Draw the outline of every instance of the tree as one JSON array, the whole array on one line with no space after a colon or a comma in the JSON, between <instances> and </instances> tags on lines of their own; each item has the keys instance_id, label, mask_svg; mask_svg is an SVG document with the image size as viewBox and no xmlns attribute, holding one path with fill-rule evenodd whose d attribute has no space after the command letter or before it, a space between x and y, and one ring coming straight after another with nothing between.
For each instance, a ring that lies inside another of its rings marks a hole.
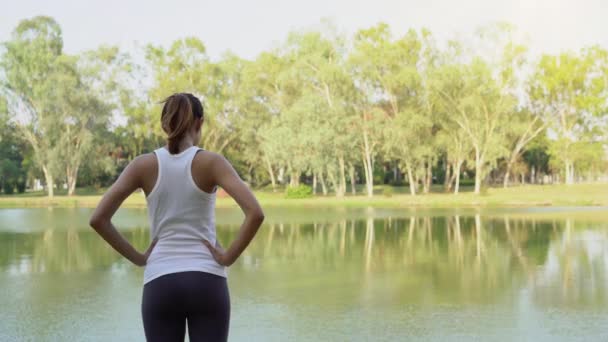
<instances>
[{"instance_id":1,"label":"tree","mask_svg":"<svg viewBox=\"0 0 608 342\"><path fill-rule=\"evenodd\" d=\"M469 137L452 120L444 119L441 123L441 128L437 135L437 143L441 150L445 152L447 161L446 170L446 191L451 191L452 186L455 194L458 194L460 189L460 177L464 163L468 160L472 150Z\"/></svg>"},{"instance_id":2,"label":"tree","mask_svg":"<svg viewBox=\"0 0 608 342\"><path fill-rule=\"evenodd\" d=\"M294 186L299 184L300 174L310 165L306 163L306 152L296 153L301 150L300 143L305 140L297 138L300 133L300 124L304 117L296 115L300 112L307 116L307 111L300 109L311 104L300 101L303 90L298 81L297 69L293 68L293 55L289 55L286 51L278 50L271 53L262 53L256 62L258 68L262 68L265 70L259 73L261 90L257 98L268 113L270 119L259 127L260 144L270 177L274 177L273 165L277 165L279 169L277 180L282 183L285 168L290 175L290 185ZM299 102L296 108L292 108Z\"/></svg>"},{"instance_id":3,"label":"tree","mask_svg":"<svg viewBox=\"0 0 608 342\"><path fill-rule=\"evenodd\" d=\"M27 171L23 164L24 156L26 149L25 143L20 136L13 123L8 120L8 112L6 100L0 96L0 187L0 191L3 190L5 194L12 194L15 188L18 188L19 192L24 192L26 180L25 178Z\"/></svg>"},{"instance_id":4,"label":"tree","mask_svg":"<svg viewBox=\"0 0 608 342\"><path fill-rule=\"evenodd\" d=\"M401 161L408 172L411 193L416 194L413 171L417 157L424 153L417 153L417 136L421 127L427 127L429 121L417 111L417 98L421 85L420 77L417 67L420 56L421 42L416 32L411 30L404 36L396 40L392 39L389 27L385 24L380 24L369 29L360 31L355 35L354 50L350 56L350 62L353 66L357 85L362 89L368 101L381 109L385 112L385 120L390 123L385 126L384 144L383 149L386 155ZM364 166L366 170L366 180L373 177L368 148L368 154L364 156ZM368 197L371 190L368 185Z\"/></svg>"},{"instance_id":5,"label":"tree","mask_svg":"<svg viewBox=\"0 0 608 342\"><path fill-rule=\"evenodd\" d=\"M354 136L349 124L353 119L354 109L351 102L354 90L354 84L345 67L345 40L339 36L325 36L318 32L310 32L302 34L292 34L289 39L287 48L291 53L296 74L301 84L306 87L305 94L302 98L315 103L310 106L311 111L308 116L312 123L316 123L316 131L310 131L313 135L317 132L325 133L310 143L324 151L316 156L323 161L315 164L319 166L326 165L325 170L317 168L312 171L317 173L325 171L333 184L337 197L343 197L346 192L346 164L354 162L348 153L352 148ZM323 102L318 102L314 97L322 98Z\"/></svg>"},{"instance_id":6,"label":"tree","mask_svg":"<svg viewBox=\"0 0 608 342\"><path fill-rule=\"evenodd\" d=\"M234 147L245 161L251 165L260 165L268 175L274 192L276 189L277 183L276 168L280 163L272 158L274 147L272 142L264 141L262 132L269 127L273 118L278 116L284 108L282 99L283 93L280 75L287 66L285 58L274 52L263 52L253 61L244 65L242 72L242 80L239 94L242 104L244 117L239 123L237 143Z\"/></svg>"},{"instance_id":7,"label":"tree","mask_svg":"<svg viewBox=\"0 0 608 342\"><path fill-rule=\"evenodd\" d=\"M510 154L507 160L506 169L503 180L503 187L507 187L511 173L511 169L517 160L520 159L525 147L540 134L546 132L546 123L542 119L543 117L526 109L523 109L513 113L510 128L506 135L506 138L510 148Z\"/></svg>"},{"instance_id":8,"label":"tree","mask_svg":"<svg viewBox=\"0 0 608 342\"><path fill-rule=\"evenodd\" d=\"M61 130L57 114L52 108L54 104L50 97L49 92L57 85L53 83L61 77L62 51L63 44L61 30L58 24L50 17L39 16L34 18L21 21L12 33L12 39L4 44L5 52L0 62L6 78L5 88L8 90L10 102L9 108L15 116L19 116L18 125L24 136L33 149L35 162L43 170L49 198L54 195L54 180L59 169L59 143Z\"/></svg>"},{"instance_id":9,"label":"tree","mask_svg":"<svg viewBox=\"0 0 608 342\"><path fill-rule=\"evenodd\" d=\"M5 138L7 130L7 128L9 125L9 117L8 110L7 101L4 97L0 95L0 132L3 134L0 134L0 142L2 142L3 138Z\"/></svg>"},{"instance_id":10,"label":"tree","mask_svg":"<svg viewBox=\"0 0 608 342\"><path fill-rule=\"evenodd\" d=\"M509 118L516 110L517 100L515 95L519 84L516 70L523 64L526 48L512 42L510 25L498 25L482 28L475 37L478 41L473 51L488 51L482 58L474 53L454 54L454 62L443 67L444 82L436 87L438 94L444 98L447 106L453 106L453 111L449 118L466 134L473 149L475 164L475 195L480 193L482 181L490 165L495 164L496 159L507 154L505 137L510 128Z\"/></svg>"},{"instance_id":11,"label":"tree","mask_svg":"<svg viewBox=\"0 0 608 342\"><path fill-rule=\"evenodd\" d=\"M496 82L491 76L491 72L487 64L477 58L471 64L462 66L449 66L444 71L444 76L450 81L445 83L438 90L445 98L448 105L452 106L455 112L450 118L466 135L473 149L475 165L475 193L479 194L483 177L487 169L487 164L492 162L497 157L504 153L503 138L509 112L513 110L515 103L514 98L504 95Z\"/></svg>"},{"instance_id":12,"label":"tree","mask_svg":"<svg viewBox=\"0 0 608 342\"><path fill-rule=\"evenodd\" d=\"M565 52L555 56L549 55L543 55L538 63L529 92L533 106L543 113L550 129L557 137L552 143L552 155L560 162L564 171L566 184L573 184L577 150L576 146L581 143L590 142L594 139L593 128L597 124L595 120L600 116L606 113L608 92L607 66L608 62L606 51L596 47L581 50L578 54L571 52Z\"/></svg>"}]
</instances>

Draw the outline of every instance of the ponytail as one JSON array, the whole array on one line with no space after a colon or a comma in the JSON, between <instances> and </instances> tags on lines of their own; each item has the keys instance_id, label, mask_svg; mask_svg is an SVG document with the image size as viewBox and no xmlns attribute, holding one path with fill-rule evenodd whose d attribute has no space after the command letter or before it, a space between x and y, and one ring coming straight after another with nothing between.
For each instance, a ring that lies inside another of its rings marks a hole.
<instances>
[{"instance_id":1,"label":"ponytail","mask_svg":"<svg viewBox=\"0 0 608 342\"><path fill-rule=\"evenodd\" d=\"M161 122L163 130L167 133L167 143L170 154L177 154L179 151L179 144L185 135L192 126L196 117L201 119L203 115L202 105L199 100L191 94L177 93L170 96L163 101L164 104L161 115Z\"/></svg>"}]
</instances>

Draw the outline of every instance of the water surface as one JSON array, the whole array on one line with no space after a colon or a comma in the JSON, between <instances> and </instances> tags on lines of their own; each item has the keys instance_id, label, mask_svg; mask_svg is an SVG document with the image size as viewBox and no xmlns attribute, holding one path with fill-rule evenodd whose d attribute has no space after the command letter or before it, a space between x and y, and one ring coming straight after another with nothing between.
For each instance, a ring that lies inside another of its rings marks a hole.
<instances>
[{"instance_id":1,"label":"water surface","mask_svg":"<svg viewBox=\"0 0 608 342\"><path fill-rule=\"evenodd\" d=\"M527 209L459 210L301 209L267 209L267 221L249 249L228 272L232 300L231 341L402 341L406 340L451 341L602 341L608 339L608 221L585 219L585 215L563 215L574 209L556 208L549 210ZM90 209L0 209L0 341L144 341L140 315L142 270L122 259L86 225ZM123 209L115 220L124 235L140 249L146 248L149 239L145 209ZM235 236L241 216L236 210L223 209L217 211L219 239L226 245ZM591 218L600 209L587 211ZM560 213L559 218L550 219L551 213Z\"/></svg>"}]
</instances>

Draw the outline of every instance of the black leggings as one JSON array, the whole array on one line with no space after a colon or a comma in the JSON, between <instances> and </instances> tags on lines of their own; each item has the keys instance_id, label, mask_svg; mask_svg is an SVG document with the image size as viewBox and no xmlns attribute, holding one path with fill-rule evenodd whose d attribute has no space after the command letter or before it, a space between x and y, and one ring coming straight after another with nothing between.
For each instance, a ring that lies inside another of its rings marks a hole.
<instances>
[{"instance_id":1,"label":"black leggings","mask_svg":"<svg viewBox=\"0 0 608 342\"><path fill-rule=\"evenodd\" d=\"M161 341L165 342L184 341L186 321L188 325L189 340L193 342L200 341L227 341L228 336L230 313L230 301L226 278L208 273L193 271L168 274L155 279L144 285L142 303L142 314L145 333L147 342Z\"/></svg>"}]
</instances>

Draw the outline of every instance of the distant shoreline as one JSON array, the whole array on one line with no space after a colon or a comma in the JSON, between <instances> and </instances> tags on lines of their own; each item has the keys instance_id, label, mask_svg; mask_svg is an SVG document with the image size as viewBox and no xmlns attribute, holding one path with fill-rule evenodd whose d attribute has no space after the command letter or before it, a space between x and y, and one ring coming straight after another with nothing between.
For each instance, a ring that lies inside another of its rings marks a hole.
<instances>
[{"instance_id":1,"label":"distant shoreline","mask_svg":"<svg viewBox=\"0 0 608 342\"><path fill-rule=\"evenodd\" d=\"M555 185L537 185L515 186L506 189L500 188L489 188L483 195L475 195L469 191L456 195L449 193L439 193L421 194L414 196L407 194L397 193L389 197L379 194L370 199L363 194L338 198L333 195L322 196L318 195L310 198L298 199L286 199L283 192L256 191L256 195L262 206L271 207L308 207L312 208L345 207L406 208L410 207L447 208L489 207L535 207L558 206L608 206L608 183L597 184ZM101 199L102 194L91 194L68 196L62 195L56 196L51 200L41 193L37 194L14 195L0 196L0 208L33 208L48 207L71 208L94 208ZM145 197L140 193L135 193L122 204L124 208L142 208L146 206ZM231 198L217 198L217 207L235 207L236 203Z\"/></svg>"}]
</instances>

